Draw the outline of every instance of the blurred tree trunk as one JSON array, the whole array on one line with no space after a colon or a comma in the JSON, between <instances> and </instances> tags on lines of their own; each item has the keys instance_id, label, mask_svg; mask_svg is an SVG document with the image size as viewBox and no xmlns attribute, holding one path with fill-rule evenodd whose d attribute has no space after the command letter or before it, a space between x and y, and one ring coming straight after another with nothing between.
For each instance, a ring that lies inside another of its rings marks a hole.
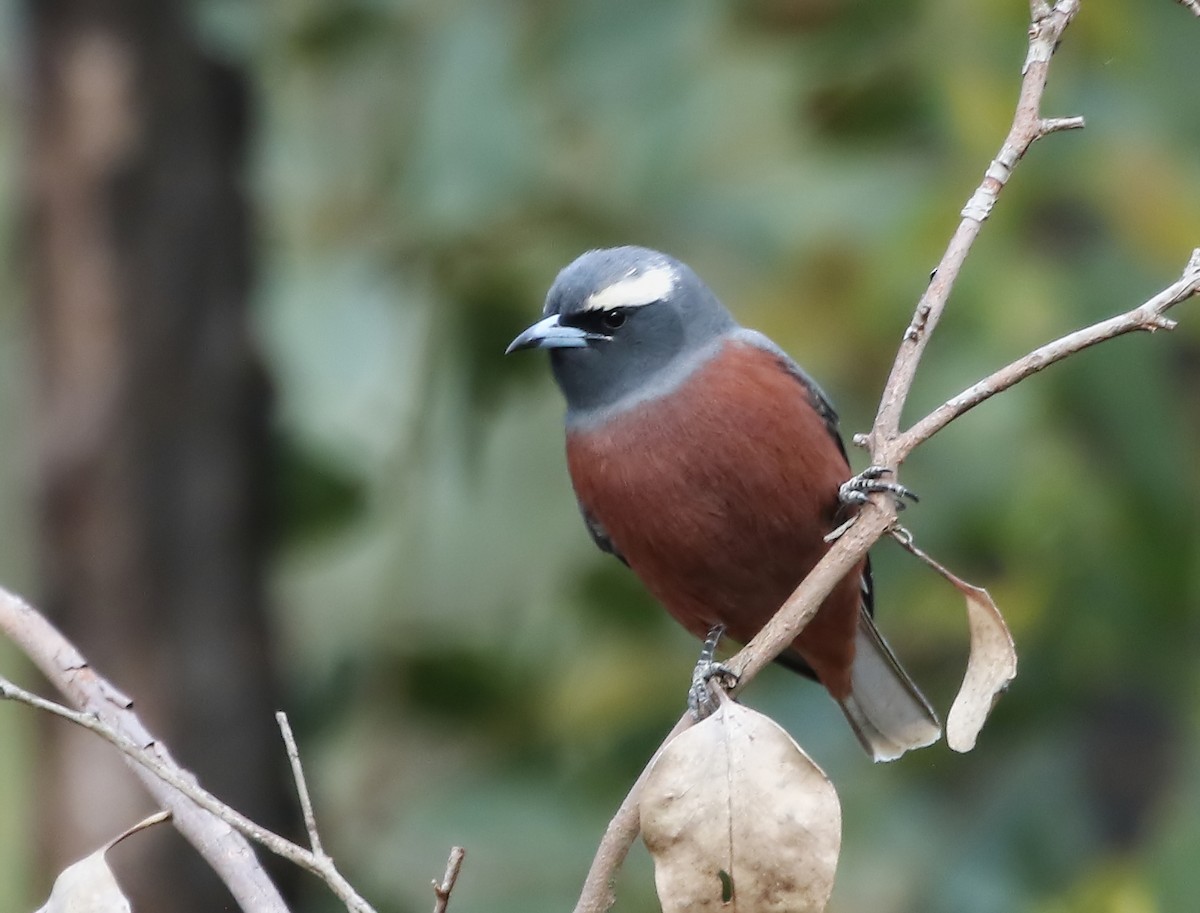
<instances>
[{"instance_id":1,"label":"blurred tree trunk","mask_svg":"<svg viewBox=\"0 0 1200 913\"><path fill-rule=\"evenodd\" d=\"M266 634L264 566L268 535L268 389L248 329L250 226L242 180L248 116L247 80L237 70L205 59L190 32L186 8L167 0L26 0L31 52L27 176L30 228L30 269L39 375L39 506L45 607L97 668L128 691L146 722L215 793L258 820L278 825L286 802ZM45 864L55 868L88 852L148 811L149 802L113 751L91 735L47 721L42 746L39 844ZM175 832L156 828L113 853L124 885L141 910L212 911L231 906L223 888Z\"/></svg>"}]
</instances>

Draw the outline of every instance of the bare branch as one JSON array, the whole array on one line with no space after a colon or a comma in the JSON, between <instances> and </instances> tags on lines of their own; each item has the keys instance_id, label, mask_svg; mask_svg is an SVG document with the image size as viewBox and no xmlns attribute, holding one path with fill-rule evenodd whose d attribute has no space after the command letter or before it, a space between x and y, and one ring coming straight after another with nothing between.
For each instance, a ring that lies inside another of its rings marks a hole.
<instances>
[{"instance_id":1,"label":"bare branch","mask_svg":"<svg viewBox=\"0 0 1200 913\"><path fill-rule=\"evenodd\" d=\"M456 846L451 849L444 876L441 882L434 881L433 886L435 897L433 913L446 913L450 895L457 880L465 855L465 848Z\"/></svg>"},{"instance_id":2,"label":"bare branch","mask_svg":"<svg viewBox=\"0 0 1200 913\"><path fill-rule=\"evenodd\" d=\"M1050 342L998 370L933 410L899 438L896 445L897 458L902 460L917 446L927 440L951 421L980 403L1050 365L1088 347L1130 332L1173 329L1176 323L1162 315L1170 308L1200 293L1200 248L1193 253L1181 279L1136 308Z\"/></svg>"},{"instance_id":3,"label":"bare branch","mask_svg":"<svg viewBox=\"0 0 1200 913\"><path fill-rule=\"evenodd\" d=\"M280 711L276 713L276 720L281 732L296 787L304 821L313 854L318 857L325 857L316 823L312 804L293 732L285 712Z\"/></svg>"},{"instance_id":4,"label":"bare branch","mask_svg":"<svg viewBox=\"0 0 1200 913\"><path fill-rule=\"evenodd\" d=\"M161 810L133 825L109 842L109 848L113 847L130 837L148 828L167 821L171 820L171 814L169 811Z\"/></svg>"},{"instance_id":5,"label":"bare branch","mask_svg":"<svg viewBox=\"0 0 1200 913\"><path fill-rule=\"evenodd\" d=\"M201 788L190 773L178 766L164 747L145 728L133 710L131 701L89 667L83 656L49 622L18 597L0 587L0 628L33 660L52 683L86 711L75 710L40 697L0 678L0 698L12 699L64 718L99 735L123 754L150 793L171 812L177 828L188 838L228 887L243 910L268 913L287 913L287 908L244 837L320 877L351 913L374 913L373 909L348 883L328 856L319 856L258 825Z\"/></svg>"},{"instance_id":6,"label":"bare branch","mask_svg":"<svg viewBox=\"0 0 1200 913\"><path fill-rule=\"evenodd\" d=\"M102 728L110 737L127 745L146 761L160 761L166 767L179 770L165 748L154 739L131 709L132 702L90 668L81 654L49 622L18 597L0 587L0 627L70 701L90 711L74 721L87 728ZM139 761L133 770L158 805L172 812L174 826L188 839L226 885L241 908L266 913L287 913L287 907L278 891L259 864L248 842L225 822L206 811ZM60 708L69 714L78 712Z\"/></svg>"},{"instance_id":7,"label":"bare branch","mask_svg":"<svg viewBox=\"0 0 1200 913\"><path fill-rule=\"evenodd\" d=\"M901 414L911 388L917 367L930 335L940 319L963 263L981 229L1017 164L1036 140L1053 132L1082 126L1082 118L1044 120L1040 111L1051 59L1063 33L1079 10L1079 0L1060 0L1054 6L1035 0L1027 55L1022 71L1022 82L1013 122L1000 150L987 169L983 180L962 210L962 218L927 288L901 341L891 374L885 386L873 429L865 440L872 452L871 464L897 469L899 460L893 450L893 440L899 433Z\"/></svg>"},{"instance_id":8,"label":"bare branch","mask_svg":"<svg viewBox=\"0 0 1200 913\"><path fill-rule=\"evenodd\" d=\"M159 780L221 821L284 858L309 870L314 870L310 852L256 824L224 804L195 784L190 775L169 761L164 761L101 720L96 713L75 710L22 689L6 679L0 678L0 698L16 701L62 718L94 733L110 743L129 759L155 776Z\"/></svg>"}]
</instances>

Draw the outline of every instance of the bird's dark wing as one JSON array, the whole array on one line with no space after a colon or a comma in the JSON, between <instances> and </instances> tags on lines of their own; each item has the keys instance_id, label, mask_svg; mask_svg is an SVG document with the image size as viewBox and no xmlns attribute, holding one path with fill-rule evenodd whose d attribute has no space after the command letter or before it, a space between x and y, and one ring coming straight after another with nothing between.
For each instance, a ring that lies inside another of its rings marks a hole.
<instances>
[{"instance_id":1,"label":"bird's dark wing","mask_svg":"<svg viewBox=\"0 0 1200 913\"><path fill-rule=\"evenodd\" d=\"M874 617L874 591L873 578L869 554L864 561L862 578L861 579L863 605L870 616Z\"/></svg>"},{"instance_id":2,"label":"bird's dark wing","mask_svg":"<svg viewBox=\"0 0 1200 913\"><path fill-rule=\"evenodd\" d=\"M628 563L625 557L619 552L599 521L591 515L586 507L580 502L579 507L588 531L596 545L603 551L614 556L628 567Z\"/></svg>"}]
</instances>

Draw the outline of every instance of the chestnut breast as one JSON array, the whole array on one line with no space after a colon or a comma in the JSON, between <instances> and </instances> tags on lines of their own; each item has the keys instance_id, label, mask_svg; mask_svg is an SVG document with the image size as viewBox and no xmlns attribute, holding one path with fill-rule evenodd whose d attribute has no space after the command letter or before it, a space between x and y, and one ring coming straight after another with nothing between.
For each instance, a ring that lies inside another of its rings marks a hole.
<instances>
[{"instance_id":1,"label":"chestnut breast","mask_svg":"<svg viewBox=\"0 0 1200 913\"><path fill-rule=\"evenodd\" d=\"M822 537L833 528L839 506L837 491L851 473L836 440L813 406L808 389L771 353L744 341L730 340L676 389L659 398L643 401L597 426L568 430L566 458L580 506L598 523L654 596L692 633L702 638L714 624L724 624L732 638L744 643L763 626L828 549ZM861 571L851 573L833 592L793 646L832 693L847 691L861 594Z\"/></svg>"}]
</instances>

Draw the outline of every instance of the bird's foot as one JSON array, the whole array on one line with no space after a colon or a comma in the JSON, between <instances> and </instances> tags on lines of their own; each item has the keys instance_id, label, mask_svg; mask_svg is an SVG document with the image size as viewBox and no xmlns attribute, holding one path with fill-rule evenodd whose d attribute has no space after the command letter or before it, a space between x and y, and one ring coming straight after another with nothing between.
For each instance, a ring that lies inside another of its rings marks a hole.
<instances>
[{"instance_id":1,"label":"bird's foot","mask_svg":"<svg viewBox=\"0 0 1200 913\"><path fill-rule=\"evenodd\" d=\"M737 685L738 676L732 669L714 659L717 646L725 629L724 625L717 625L710 631L693 672L687 700L689 710L696 721L704 720L717 709L719 703L709 684L715 679L720 688L727 690Z\"/></svg>"},{"instance_id":2,"label":"bird's foot","mask_svg":"<svg viewBox=\"0 0 1200 913\"><path fill-rule=\"evenodd\" d=\"M893 470L880 466L871 466L841 485L839 491L839 499L843 505L860 505L867 502L871 494L886 493L892 495L897 510L903 510L907 505L906 498L915 503L919 501L918 496L906 487L897 483L884 480L883 476L892 474Z\"/></svg>"}]
</instances>

